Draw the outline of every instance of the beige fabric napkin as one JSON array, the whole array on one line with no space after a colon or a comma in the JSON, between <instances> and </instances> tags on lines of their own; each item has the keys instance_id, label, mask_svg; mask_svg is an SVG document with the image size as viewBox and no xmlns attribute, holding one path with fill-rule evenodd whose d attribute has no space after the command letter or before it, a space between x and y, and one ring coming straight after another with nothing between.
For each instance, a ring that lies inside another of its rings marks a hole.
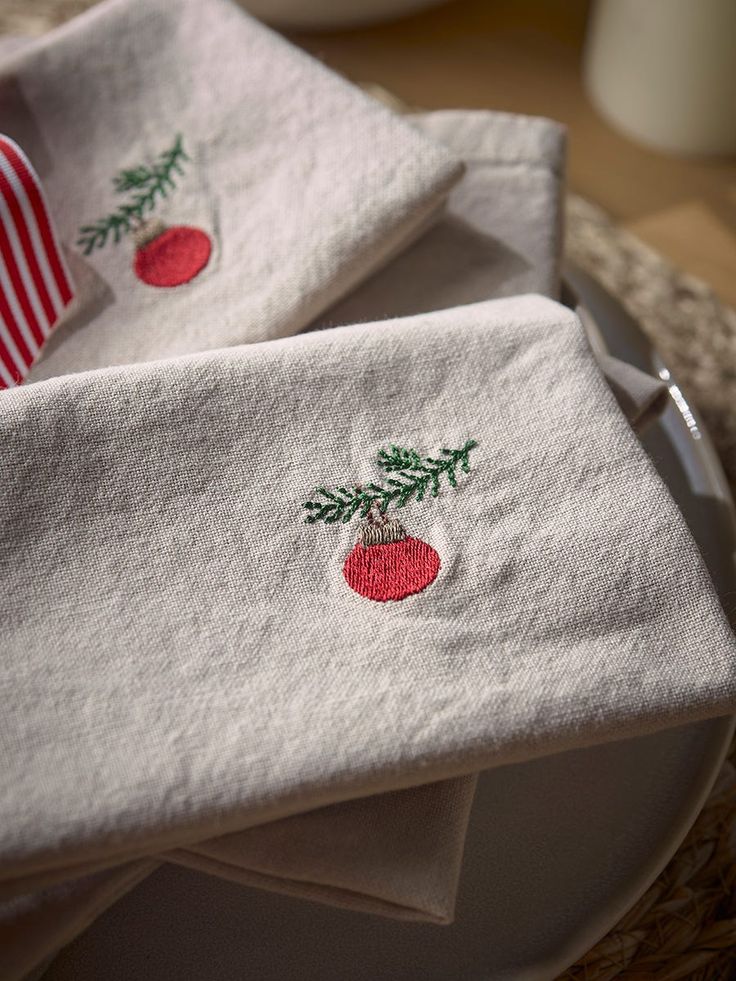
<instances>
[{"instance_id":1,"label":"beige fabric napkin","mask_svg":"<svg viewBox=\"0 0 736 981\"><path fill-rule=\"evenodd\" d=\"M413 246L320 317L314 326L323 327L412 314L527 292L540 292L555 297L559 294L561 261L563 249L563 207L565 160L565 129L548 119L497 112L448 110L414 115L411 120L422 132L450 148L465 161L465 177L451 192L445 214ZM594 351L624 414L635 428L642 428L661 411L667 386L635 367Z\"/></svg>"},{"instance_id":2,"label":"beige fabric napkin","mask_svg":"<svg viewBox=\"0 0 736 981\"><path fill-rule=\"evenodd\" d=\"M105 859L98 863L103 869L72 878L35 890L32 883L25 885L22 892L0 904L0 976L6 981L21 978L88 927L101 913L165 861L194 868L214 876L339 907L401 919L443 924L452 921L467 823L475 785L474 778L461 778L375 795L320 808L184 848L108 868ZM55 870L45 881L59 880Z\"/></svg>"},{"instance_id":3,"label":"beige fabric napkin","mask_svg":"<svg viewBox=\"0 0 736 981\"><path fill-rule=\"evenodd\" d=\"M109 0L5 59L0 72L0 118L2 129L23 147L43 180L80 294L80 305L35 373L36 378L281 336L295 332L413 239L429 222L460 173L460 163L442 147L252 19L227 0Z\"/></svg>"},{"instance_id":4,"label":"beige fabric napkin","mask_svg":"<svg viewBox=\"0 0 736 981\"><path fill-rule=\"evenodd\" d=\"M496 112L455 110L420 114L409 117L416 128L450 148L465 162L465 176L451 193L446 210L437 223L418 242L320 318L315 326L329 326L435 310L497 297L537 292L556 297L559 292L559 271L562 253L562 195L564 190L565 128L549 120Z\"/></svg>"},{"instance_id":5,"label":"beige fabric napkin","mask_svg":"<svg viewBox=\"0 0 736 981\"><path fill-rule=\"evenodd\" d=\"M729 711L736 691L732 640L690 536L593 364L580 323L570 312L542 298L519 298L169 361L74 376L5 393L0 405L6 471L0 505L8 547L3 555L4 684L15 690L0 730L6 770L0 813L3 884L7 894L45 877L69 877L89 862L115 861L186 844L325 805ZM442 562L435 582L401 602L377 603L350 590L340 570L355 541L355 526L302 523L299 506L318 486L376 480L376 450L394 440L429 454L476 439L469 473L457 471L458 485L401 512L412 534L433 546Z\"/></svg>"},{"instance_id":6,"label":"beige fabric napkin","mask_svg":"<svg viewBox=\"0 0 736 981\"><path fill-rule=\"evenodd\" d=\"M418 242L320 317L313 327L319 328L411 314L527 292L540 292L555 297L559 294L561 261L563 249L563 205L565 161L565 129L548 119L497 112L448 110L410 116L414 125L430 137L445 144L464 160L466 171L462 180L451 192L445 213ZM661 410L667 387L659 380L622 361L593 350L624 414L636 429L644 428Z\"/></svg>"},{"instance_id":7,"label":"beige fabric napkin","mask_svg":"<svg viewBox=\"0 0 736 981\"><path fill-rule=\"evenodd\" d=\"M237 880L334 903L401 916L420 916L442 922L451 916L468 807L472 794L473 778L463 778L424 788L397 792L322 809L169 854L168 858ZM421 244L407 256L413 277L397 277L411 289L424 278L425 286L435 289L443 282L446 295L437 294L437 302L472 297L474 288L502 291L533 284L536 265L538 288L554 285L559 241L557 233L539 236L540 223L554 230L558 227L562 140L559 128L548 122L489 113L467 114L436 114L448 124L443 138L469 159L469 173L451 202L452 216L445 235L430 234L433 249L451 260L423 271ZM40 918L41 925L52 919L56 929L47 933L46 942L63 942L80 929L127 883L136 881L126 867L80 882L75 910L68 884L35 897L42 910L53 909L53 917ZM463 207L471 230L475 224L473 265L453 257L453 248L462 236ZM510 207L513 200L534 202L529 221L526 209ZM476 161L473 150L482 144L485 156ZM509 265L502 258L513 250L517 260ZM37 944L39 918L30 920ZM21 942L21 960L28 957L29 945ZM19 908L27 911L31 900L27 896ZM16 940L23 937L14 921ZM518 277L508 282L509 268Z\"/></svg>"}]
</instances>

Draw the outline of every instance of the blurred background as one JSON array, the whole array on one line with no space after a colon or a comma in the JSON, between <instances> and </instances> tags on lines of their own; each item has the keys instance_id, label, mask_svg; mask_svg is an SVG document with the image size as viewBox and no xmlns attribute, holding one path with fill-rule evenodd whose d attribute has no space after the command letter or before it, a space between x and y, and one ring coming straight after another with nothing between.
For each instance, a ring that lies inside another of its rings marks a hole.
<instances>
[{"instance_id":1,"label":"blurred background","mask_svg":"<svg viewBox=\"0 0 736 981\"><path fill-rule=\"evenodd\" d=\"M242 0L242 5L286 34L290 39L354 81L379 87L403 104L419 108L484 108L550 116L569 127L569 183L572 191L601 206L617 223L686 271L703 279L727 304L736 305L736 61L736 2L729 0L482 0ZM95 0L0 0L0 34L37 35L90 6Z\"/></svg>"}]
</instances>

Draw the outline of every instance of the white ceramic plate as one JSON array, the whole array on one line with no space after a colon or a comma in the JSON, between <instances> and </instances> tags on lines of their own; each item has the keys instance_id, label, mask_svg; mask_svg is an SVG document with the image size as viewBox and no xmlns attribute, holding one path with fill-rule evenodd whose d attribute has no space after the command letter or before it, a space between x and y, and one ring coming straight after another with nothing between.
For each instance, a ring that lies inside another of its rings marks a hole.
<instances>
[{"instance_id":1,"label":"white ceramic plate","mask_svg":"<svg viewBox=\"0 0 736 981\"><path fill-rule=\"evenodd\" d=\"M656 877L681 842L705 800L720 767L733 730L732 719L720 719L633 740L493 770L482 775L469 829L456 922L449 928L399 922L334 909L245 888L177 867L162 868L105 914L52 965L46 977L58 981L119 981L155 977L157 981L249 981L548 981L572 963L610 929ZM734 507L723 474L702 424L634 323L588 278L571 270L568 278L597 322L592 343L641 368L659 373L671 386L667 409L643 440L696 537L721 594L736 590Z\"/></svg>"}]
</instances>

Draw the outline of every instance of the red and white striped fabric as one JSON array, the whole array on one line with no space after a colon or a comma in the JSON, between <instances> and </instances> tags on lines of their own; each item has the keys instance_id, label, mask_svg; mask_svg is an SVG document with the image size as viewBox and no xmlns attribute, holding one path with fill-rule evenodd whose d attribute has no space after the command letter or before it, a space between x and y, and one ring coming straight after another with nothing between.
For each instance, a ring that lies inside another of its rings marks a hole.
<instances>
[{"instance_id":1,"label":"red and white striped fabric","mask_svg":"<svg viewBox=\"0 0 736 981\"><path fill-rule=\"evenodd\" d=\"M52 222L40 181L28 159L17 144L7 137L0 135L0 390L17 385L23 381L74 294L72 282Z\"/></svg>"}]
</instances>

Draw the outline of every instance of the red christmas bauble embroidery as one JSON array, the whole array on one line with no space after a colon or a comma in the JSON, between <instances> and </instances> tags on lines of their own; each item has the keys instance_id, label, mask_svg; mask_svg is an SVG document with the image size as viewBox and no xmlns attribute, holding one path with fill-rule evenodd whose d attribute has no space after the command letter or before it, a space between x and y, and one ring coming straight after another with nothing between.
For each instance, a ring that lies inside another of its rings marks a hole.
<instances>
[{"instance_id":1,"label":"red christmas bauble embroidery","mask_svg":"<svg viewBox=\"0 0 736 981\"><path fill-rule=\"evenodd\" d=\"M387 543L365 544L360 540L347 557L343 569L344 578L350 587L364 597L377 601L401 600L411 595L422 591L434 581L440 569L440 557L433 547L418 539L406 536Z\"/></svg>"},{"instance_id":2,"label":"red christmas bauble embroidery","mask_svg":"<svg viewBox=\"0 0 736 981\"><path fill-rule=\"evenodd\" d=\"M349 521L358 512L364 519L359 531L358 541L343 564L343 576L349 587L365 598L379 602L402 600L427 588L437 577L441 564L437 551L425 542L407 535L399 520L387 516L390 504L402 509L410 501L420 502L428 496L438 497L443 478L453 488L458 486L458 470L466 473L470 470L469 453L478 443L470 438L458 449L441 448L436 456L423 455L413 449L393 444L378 451L378 464L387 475L385 484L373 482L367 485L345 483L331 490L323 486L316 489L314 497L302 505L307 512L306 523L312 525L320 521L332 525Z\"/></svg>"},{"instance_id":3,"label":"red christmas bauble embroidery","mask_svg":"<svg viewBox=\"0 0 736 981\"><path fill-rule=\"evenodd\" d=\"M157 287L175 287L189 282L195 278L207 264L211 256L212 244L208 235L198 228L187 226L174 226L165 229L153 238L138 247L135 255L134 270L139 279L149 285Z\"/></svg>"}]
</instances>

